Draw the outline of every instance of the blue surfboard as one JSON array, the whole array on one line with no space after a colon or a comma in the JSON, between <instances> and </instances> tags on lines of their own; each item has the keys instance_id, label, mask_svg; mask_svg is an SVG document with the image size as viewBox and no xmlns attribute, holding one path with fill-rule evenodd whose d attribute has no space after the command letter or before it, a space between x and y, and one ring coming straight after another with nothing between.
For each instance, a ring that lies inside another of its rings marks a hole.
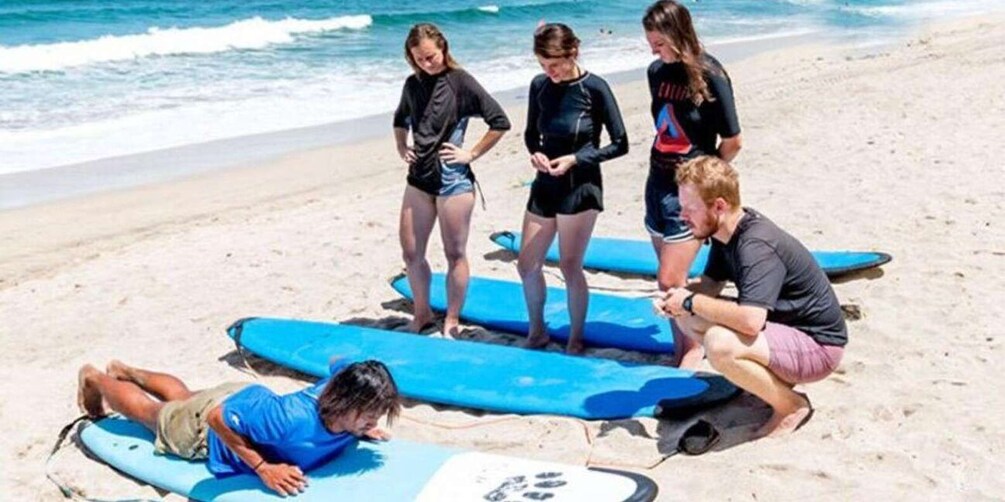
<instances>
[{"instance_id":1,"label":"blue surfboard","mask_svg":"<svg viewBox=\"0 0 1005 502\"><path fill-rule=\"evenodd\" d=\"M309 487L293 499L299 501L362 500L382 501L499 500L614 500L650 501L656 497L657 486L647 477L622 471L598 470L575 466L466 451L395 439L385 443L358 442L329 463L306 473ZM91 455L132 478L198 501L275 501L281 498L263 485L256 475L241 475L219 478L213 476L202 461L191 461L155 453L152 433L141 424L114 416L88 424L79 433L80 442ZM520 476L531 482L514 485L510 480ZM546 480L562 482L541 483Z\"/></svg>"},{"instance_id":2,"label":"blue surfboard","mask_svg":"<svg viewBox=\"0 0 1005 502\"><path fill-rule=\"evenodd\" d=\"M327 376L332 357L342 357L350 360L377 359L387 364L403 396L417 400L507 413L564 415L590 419L612 419L639 416L670 416L711 406L733 396L737 390L720 376L709 377L666 366L636 364L597 358L590 358L484 343L442 339L351 325L272 318L250 318L234 322L227 333L240 346L259 356L284 366L319 377Z\"/></svg>"},{"instance_id":3,"label":"blue surfboard","mask_svg":"<svg viewBox=\"0 0 1005 502\"><path fill-rule=\"evenodd\" d=\"M673 353L673 337L669 322L654 313L651 300L647 298L631 298L590 292L584 337L586 344L595 347L610 347L654 353ZM465 303L460 316L471 323L526 336L529 322L521 283L478 277L471 277ZM565 289L548 287L544 314L547 332L554 340L564 341L568 339L570 324L567 309ZM446 309L445 275L433 274L430 301L433 310L442 311ZM391 280L392 287L406 298L413 299L407 277L400 275Z\"/></svg>"},{"instance_id":4,"label":"blue surfboard","mask_svg":"<svg viewBox=\"0 0 1005 502\"><path fill-rule=\"evenodd\" d=\"M591 269L634 274L655 276L658 269L658 261L649 241L614 238L592 237L588 245L584 258L584 266ZM886 253L851 251L812 251L811 253L827 275L832 278L880 266L891 261L892 257ZM519 233L504 231L491 234L491 240L501 247L516 253L520 250L521 237ZM707 261L709 246L705 245L700 250L689 272L689 277L697 277L703 272ZM552 262L558 262L559 256L557 241L548 248L546 259Z\"/></svg>"}]
</instances>

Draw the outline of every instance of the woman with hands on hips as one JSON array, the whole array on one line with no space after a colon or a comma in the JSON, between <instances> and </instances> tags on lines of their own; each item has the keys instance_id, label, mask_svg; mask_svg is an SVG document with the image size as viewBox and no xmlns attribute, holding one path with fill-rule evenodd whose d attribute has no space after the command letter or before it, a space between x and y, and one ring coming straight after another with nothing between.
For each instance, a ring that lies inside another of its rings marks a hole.
<instances>
[{"instance_id":1,"label":"woman with hands on hips","mask_svg":"<svg viewBox=\"0 0 1005 502\"><path fill-rule=\"evenodd\" d=\"M511 125L501 107L472 76L462 69L450 54L448 42L440 30L432 24L423 23L413 26L405 41L405 57L415 73L406 79L399 106L394 114L394 133L398 153L408 166L408 175L400 216L399 236L409 282L414 298L414 316L407 329L416 333L434 321L429 301L431 270L425 256L429 237L437 220L448 265L447 278L447 308L442 334L453 337L456 333L469 279L469 267L466 255L466 246L475 199L475 178L470 164L493 147ZM469 117L483 117L490 128L471 149L463 149L462 145ZM407 144L410 130L412 145Z\"/></svg>"}]
</instances>

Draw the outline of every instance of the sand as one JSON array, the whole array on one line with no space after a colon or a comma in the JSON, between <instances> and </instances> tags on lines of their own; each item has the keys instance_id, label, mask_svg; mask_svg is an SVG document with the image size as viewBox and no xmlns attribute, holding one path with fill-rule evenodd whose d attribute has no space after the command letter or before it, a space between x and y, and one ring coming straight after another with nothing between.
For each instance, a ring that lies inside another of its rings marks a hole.
<instances>
[{"instance_id":1,"label":"sand","mask_svg":"<svg viewBox=\"0 0 1005 502\"><path fill-rule=\"evenodd\" d=\"M734 83L746 146L737 160L745 204L759 209L814 249L880 250L895 256L882 270L835 284L841 302L862 312L849 326L851 343L837 373L805 388L817 409L814 419L794 435L780 439L749 441L749 432L768 416L766 407L750 395L703 415L727 432L718 450L700 457L668 456L683 423L643 419L585 422L565 418L505 416L410 402L395 430L397 437L552 461L617 467L642 472L658 482L664 500L927 499L996 499L1005 495L1005 434L1002 383L1005 282L1005 145L1005 17L992 16L925 29L893 46L869 49L819 45L776 50L727 65ZM388 135L383 139L299 153L276 161L178 181L0 212L0 492L5 500L58 499L62 496L44 477L45 459L60 427L78 415L74 400L76 368L87 362L103 365L112 358L173 372L197 387L256 377L244 372L223 330L233 320L250 315L278 316L392 325L408 319L407 307L385 283L402 269L396 224L405 175ZM522 144L523 109L509 110L516 129L476 165L488 206L476 210L469 246L473 274L517 280L513 256L496 250L486 237L492 232L519 227L531 172ZM642 193L652 132L645 83L632 81L615 87L631 139L631 153L604 166L606 209L594 234L644 239ZM53 472L90 497L157 497L157 491L126 479L69 447L54 461ZM652 292L653 281L589 272L590 284L635 296ZM260 380L282 392L305 385L297 376L259 361ZM462 337L512 345L520 339L468 326ZM668 358L592 348L590 355L660 363ZM434 270L446 268L435 232L429 255ZM561 285L557 269L550 268L548 283Z\"/></svg>"}]
</instances>

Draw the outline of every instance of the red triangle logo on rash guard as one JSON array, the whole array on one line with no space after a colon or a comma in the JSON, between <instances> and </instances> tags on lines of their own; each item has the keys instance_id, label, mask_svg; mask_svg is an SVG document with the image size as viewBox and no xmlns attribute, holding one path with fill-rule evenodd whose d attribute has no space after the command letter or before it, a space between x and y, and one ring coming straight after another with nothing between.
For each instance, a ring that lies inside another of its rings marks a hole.
<instances>
[{"instance_id":1,"label":"red triangle logo on rash guard","mask_svg":"<svg viewBox=\"0 0 1005 502\"><path fill-rule=\"evenodd\" d=\"M657 119L656 124L657 133L654 145L655 149L662 153L669 153L685 155L691 151L693 145L681 126L677 121L673 112L673 105L668 102L661 111Z\"/></svg>"}]
</instances>

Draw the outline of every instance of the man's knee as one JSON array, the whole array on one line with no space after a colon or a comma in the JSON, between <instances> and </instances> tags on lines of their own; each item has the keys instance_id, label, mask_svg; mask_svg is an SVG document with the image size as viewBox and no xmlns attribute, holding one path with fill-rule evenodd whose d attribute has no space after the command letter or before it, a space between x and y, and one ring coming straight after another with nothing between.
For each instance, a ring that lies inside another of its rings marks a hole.
<instances>
[{"instance_id":1,"label":"man's knee","mask_svg":"<svg viewBox=\"0 0 1005 502\"><path fill-rule=\"evenodd\" d=\"M706 329L703 339L703 344L709 361L715 368L730 364L736 360L744 347L739 338L737 333L722 326L716 325Z\"/></svg>"},{"instance_id":2,"label":"man's knee","mask_svg":"<svg viewBox=\"0 0 1005 502\"><path fill-rule=\"evenodd\" d=\"M683 335L692 338L699 339L700 331L697 325L697 316L683 316L678 318L673 319L673 322L675 329L679 330Z\"/></svg>"}]
</instances>

